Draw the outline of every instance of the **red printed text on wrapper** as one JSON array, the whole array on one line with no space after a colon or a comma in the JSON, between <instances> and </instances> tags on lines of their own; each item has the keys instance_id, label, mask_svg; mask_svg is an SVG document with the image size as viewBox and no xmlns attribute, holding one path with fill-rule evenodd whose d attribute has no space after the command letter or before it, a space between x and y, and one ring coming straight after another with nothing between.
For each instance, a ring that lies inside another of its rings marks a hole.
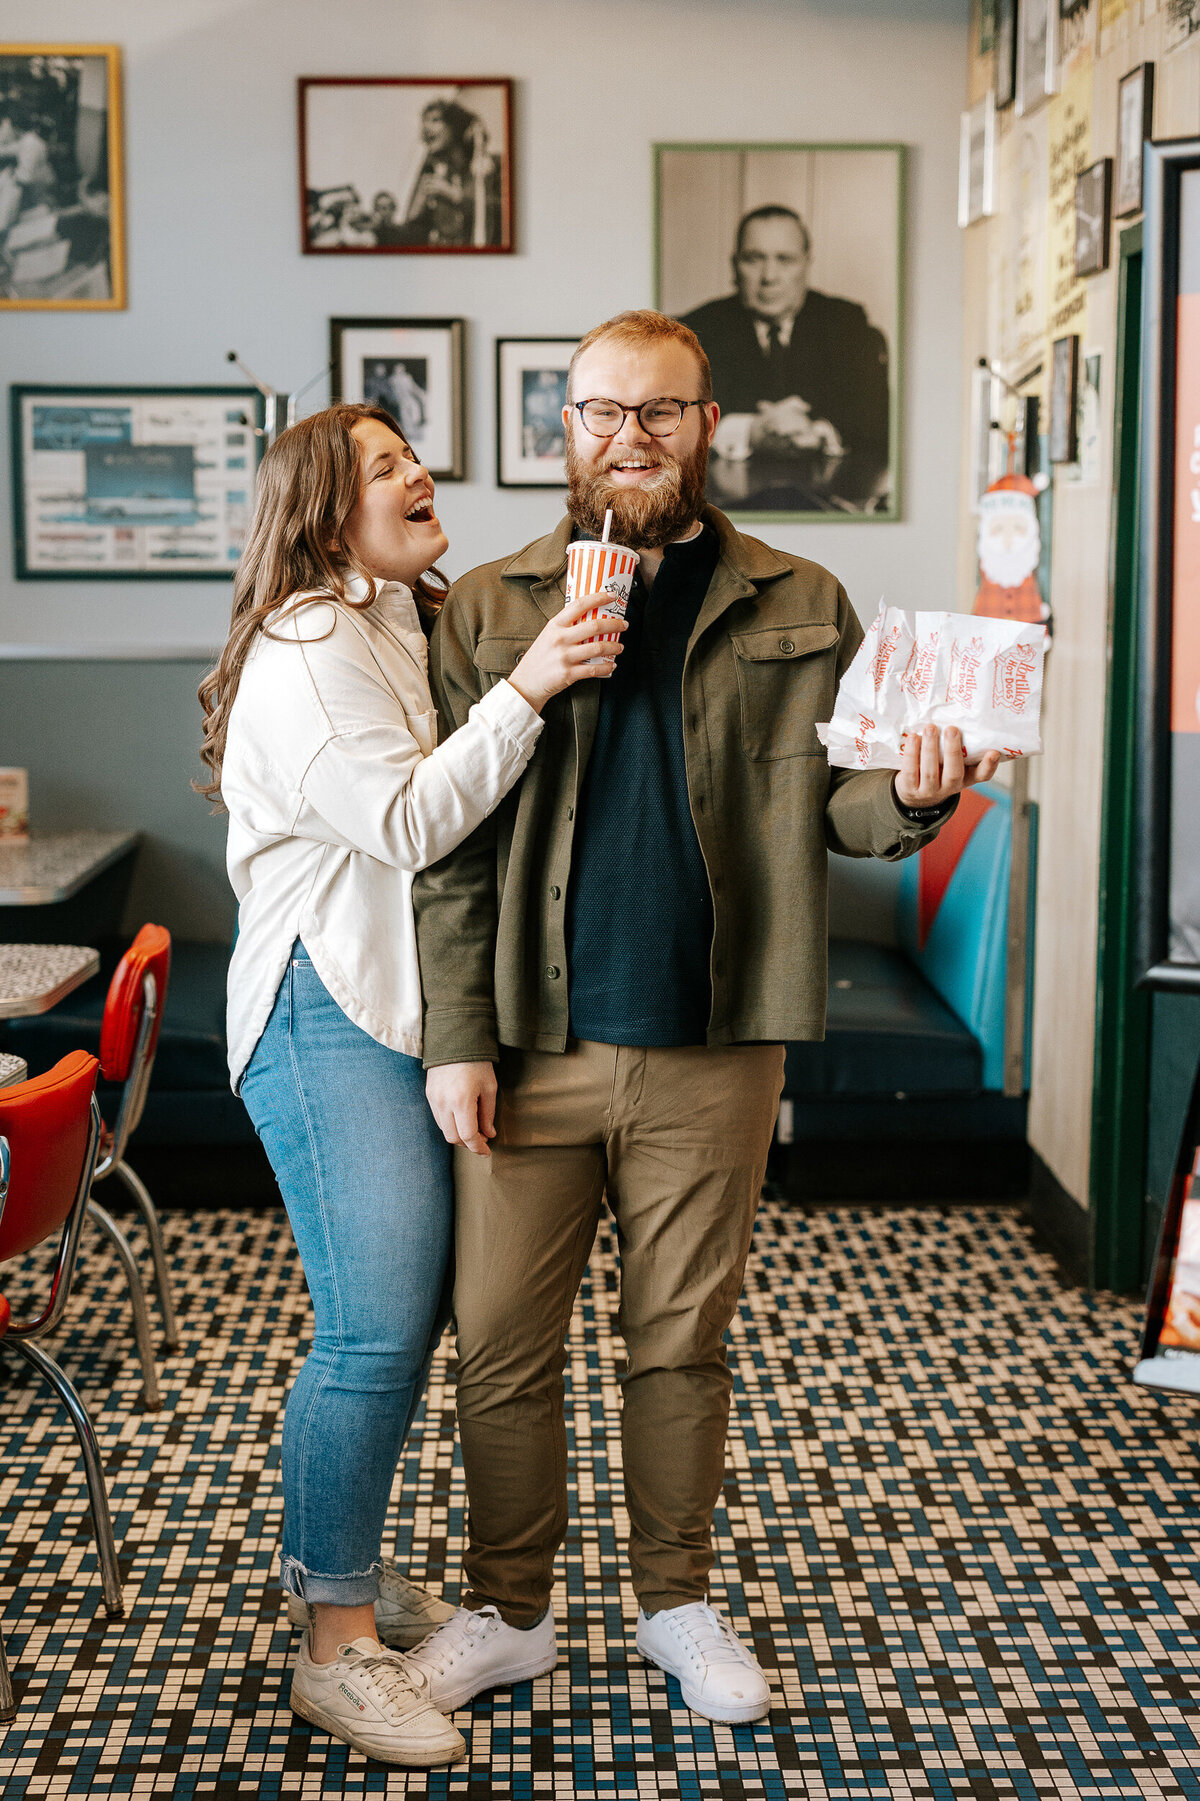
<instances>
[{"instance_id":1,"label":"red printed text on wrapper","mask_svg":"<svg viewBox=\"0 0 1200 1801\"><path fill-rule=\"evenodd\" d=\"M865 766L869 757L868 744L868 736L870 732L874 731L876 722L868 716L860 713L859 718L859 734L854 742L859 762Z\"/></svg>"},{"instance_id":2,"label":"red printed text on wrapper","mask_svg":"<svg viewBox=\"0 0 1200 1801\"><path fill-rule=\"evenodd\" d=\"M1037 651L1029 644L1018 643L997 655L994 666L993 689L993 705L1016 714L1024 714L1031 698L1030 680L1037 663Z\"/></svg>"},{"instance_id":3,"label":"red printed text on wrapper","mask_svg":"<svg viewBox=\"0 0 1200 1801\"><path fill-rule=\"evenodd\" d=\"M896 650L901 633L901 627L897 623L889 634L880 637L871 661L871 668L874 688L877 695L881 686L889 664Z\"/></svg>"},{"instance_id":4,"label":"red printed text on wrapper","mask_svg":"<svg viewBox=\"0 0 1200 1801\"><path fill-rule=\"evenodd\" d=\"M965 646L957 643L952 647L950 675L947 690L946 701L956 701L967 707L973 705L978 685L979 671L984 655L984 645L981 638L973 638Z\"/></svg>"},{"instance_id":5,"label":"red printed text on wrapper","mask_svg":"<svg viewBox=\"0 0 1200 1801\"><path fill-rule=\"evenodd\" d=\"M929 695L936 666L939 634L935 632L931 637L915 643L900 681L901 688L906 691L919 703L924 701Z\"/></svg>"}]
</instances>

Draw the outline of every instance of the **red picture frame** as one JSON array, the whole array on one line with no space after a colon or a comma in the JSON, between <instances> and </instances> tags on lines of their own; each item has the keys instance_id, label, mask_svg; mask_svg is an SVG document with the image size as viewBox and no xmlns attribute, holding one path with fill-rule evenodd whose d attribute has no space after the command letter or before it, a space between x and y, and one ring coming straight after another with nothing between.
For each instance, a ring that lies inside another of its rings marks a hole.
<instances>
[{"instance_id":1,"label":"red picture frame","mask_svg":"<svg viewBox=\"0 0 1200 1801\"><path fill-rule=\"evenodd\" d=\"M513 80L506 77L305 76L298 79L298 131L302 252L307 255L510 255L514 249L512 158Z\"/></svg>"}]
</instances>

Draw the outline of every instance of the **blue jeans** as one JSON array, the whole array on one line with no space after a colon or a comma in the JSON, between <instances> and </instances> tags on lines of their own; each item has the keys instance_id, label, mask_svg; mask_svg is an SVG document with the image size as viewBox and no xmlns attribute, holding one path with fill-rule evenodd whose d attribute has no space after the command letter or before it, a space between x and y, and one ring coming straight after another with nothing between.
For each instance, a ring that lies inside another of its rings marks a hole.
<instances>
[{"instance_id":1,"label":"blue jeans","mask_svg":"<svg viewBox=\"0 0 1200 1801\"><path fill-rule=\"evenodd\" d=\"M312 1348L286 1403L282 1450L284 1497L282 1584L309 1602L350 1606L371 1603L377 1596L381 1539L393 1476L448 1312L452 1206L450 1152L427 1107L421 1061L385 1048L352 1022L329 995L298 940L268 1021L241 1082L241 1093L280 1185L316 1314Z\"/></svg>"}]
</instances>

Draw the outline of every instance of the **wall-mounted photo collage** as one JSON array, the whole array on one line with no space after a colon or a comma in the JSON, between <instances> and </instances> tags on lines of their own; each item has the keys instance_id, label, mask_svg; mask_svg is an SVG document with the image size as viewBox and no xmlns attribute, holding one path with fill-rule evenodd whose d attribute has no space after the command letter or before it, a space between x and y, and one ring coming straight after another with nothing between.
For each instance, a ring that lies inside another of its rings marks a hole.
<instances>
[{"instance_id":1,"label":"wall-mounted photo collage","mask_svg":"<svg viewBox=\"0 0 1200 1801\"><path fill-rule=\"evenodd\" d=\"M721 420L710 463L709 498L734 514L783 520L897 520L900 516L901 373L905 151L896 144L677 143L653 146L656 247L654 304L688 322L709 355ZM258 460L298 400L266 389L132 385L118 388L13 387L11 410L17 579L227 577L241 552ZM303 256L509 256L517 249L513 161L514 82L510 77L308 76L297 79L298 249ZM125 308L120 51L115 45L0 44L0 305L13 309ZM466 318L404 316L329 319L329 399L363 400L387 410L438 482L468 481ZM494 482L501 489L563 488L568 367L579 337L550 334L494 339Z\"/></svg>"}]
</instances>

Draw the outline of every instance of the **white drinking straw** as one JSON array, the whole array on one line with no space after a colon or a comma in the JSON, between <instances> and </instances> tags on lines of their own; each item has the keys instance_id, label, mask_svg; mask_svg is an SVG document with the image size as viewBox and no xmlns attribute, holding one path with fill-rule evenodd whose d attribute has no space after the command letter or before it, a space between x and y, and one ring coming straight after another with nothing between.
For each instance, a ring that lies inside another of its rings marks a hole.
<instances>
[{"instance_id":1,"label":"white drinking straw","mask_svg":"<svg viewBox=\"0 0 1200 1801\"><path fill-rule=\"evenodd\" d=\"M613 512L612 508L607 508L605 515L600 543L606 543L609 541L612 524Z\"/></svg>"}]
</instances>

